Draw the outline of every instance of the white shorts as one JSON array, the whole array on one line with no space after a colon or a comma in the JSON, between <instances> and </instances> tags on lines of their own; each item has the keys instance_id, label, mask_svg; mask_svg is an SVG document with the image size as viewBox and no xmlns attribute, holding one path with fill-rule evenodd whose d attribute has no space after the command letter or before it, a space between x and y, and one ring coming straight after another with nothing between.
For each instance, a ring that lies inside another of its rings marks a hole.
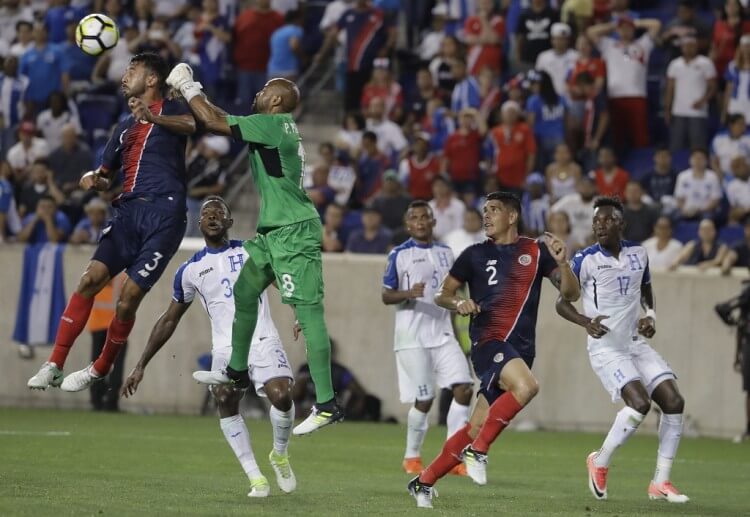
<instances>
[{"instance_id":1,"label":"white shorts","mask_svg":"<svg viewBox=\"0 0 750 517\"><path fill-rule=\"evenodd\" d=\"M277 378L285 378L294 379L291 366L282 343L278 339L267 338L252 344L249 355L248 362L250 377L254 384L256 393L260 396L265 396L264 384L270 380ZM212 349L212 370L220 370L228 367L232 350L230 346Z\"/></svg>"},{"instance_id":2,"label":"white shorts","mask_svg":"<svg viewBox=\"0 0 750 517\"><path fill-rule=\"evenodd\" d=\"M396 357L400 397L401 403L412 403L416 401L430 400L435 398L435 384L443 388L450 388L457 384L472 384L473 380L470 373L467 359L457 342L436 347L428 348L412 348L395 351Z\"/></svg>"},{"instance_id":3,"label":"white shorts","mask_svg":"<svg viewBox=\"0 0 750 517\"><path fill-rule=\"evenodd\" d=\"M662 356L643 340L638 340L628 345L625 349L619 350L605 351L590 355L590 361L594 371L600 379L604 387L611 395L613 403L620 398L620 392L623 387L634 380L640 380L650 396L655 388L663 381L669 379L676 379L674 372Z\"/></svg>"}]
</instances>

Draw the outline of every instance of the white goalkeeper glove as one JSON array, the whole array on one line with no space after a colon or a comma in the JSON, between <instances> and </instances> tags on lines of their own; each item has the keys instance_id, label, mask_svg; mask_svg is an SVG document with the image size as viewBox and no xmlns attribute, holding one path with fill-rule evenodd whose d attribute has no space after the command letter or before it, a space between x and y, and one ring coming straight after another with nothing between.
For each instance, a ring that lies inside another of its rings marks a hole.
<instances>
[{"instance_id":1,"label":"white goalkeeper glove","mask_svg":"<svg viewBox=\"0 0 750 517\"><path fill-rule=\"evenodd\" d=\"M180 91L182 87L188 83L193 82L193 72L190 66L185 63L178 63L171 71L166 80L167 85L168 85L176 90Z\"/></svg>"}]
</instances>

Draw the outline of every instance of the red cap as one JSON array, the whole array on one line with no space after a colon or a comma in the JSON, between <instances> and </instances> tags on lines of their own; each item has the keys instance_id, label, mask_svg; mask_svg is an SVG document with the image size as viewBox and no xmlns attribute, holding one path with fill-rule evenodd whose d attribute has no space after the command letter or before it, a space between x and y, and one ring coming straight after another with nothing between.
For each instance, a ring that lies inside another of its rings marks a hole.
<instances>
[{"instance_id":1,"label":"red cap","mask_svg":"<svg viewBox=\"0 0 750 517\"><path fill-rule=\"evenodd\" d=\"M32 134L36 133L36 128L34 122L27 120L22 122L21 122L19 126L19 132L25 133Z\"/></svg>"}]
</instances>

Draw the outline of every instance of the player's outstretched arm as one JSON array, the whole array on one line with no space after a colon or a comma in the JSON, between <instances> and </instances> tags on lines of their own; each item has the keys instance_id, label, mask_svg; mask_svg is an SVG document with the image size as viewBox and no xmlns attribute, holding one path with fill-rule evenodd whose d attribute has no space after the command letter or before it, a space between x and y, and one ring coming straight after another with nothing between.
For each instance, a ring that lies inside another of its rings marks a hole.
<instances>
[{"instance_id":1,"label":"player's outstretched arm","mask_svg":"<svg viewBox=\"0 0 750 517\"><path fill-rule=\"evenodd\" d=\"M569 302L576 301L580 296L580 284L567 259L567 248L564 241L551 233L545 231L544 241L550 253L557 264L557 269L550 278L552 282L558 289L562 297Z\"/></svg>"},{"instance_id":2,"label":"player's outstretched arm","mask_svg":"<svg viewBox=\"0 0 750 517\"><path fill-rule=\"evenodd\" d=\"M139 98L132 97L127 101L135 120L149 122L161 126L173 133L183 135L191 135L195 133L196 129L196 122L193 114L169 115L161 115L152 113L145 102Z\"/></svg>"},{"instance_id":3,"label":"player's outstretched arm","mask_svg":"<svg viewBox=\"0 0 750 517\"><path fill-rule=\"evenodd\" d=\"M435 303L439 306L449 310L454 311L462 315L474 315L481 312L480 306L470 298L461 298L457 293L463 283L448 273L443 281L437 293L434 298Z\"/></svg>"},{"instance_id":4,"label":"player's outstretched arm","mask_svg":"<svg viewBox=\"0 0 750 517\"><path fill-rule=\"evenodd\" d=\"M172 70L166 80L167 85L179 91L188 104L197 121L201 124L210 132L227 136L231 136L231 131L226 119L228 114L208 101L203 92L201 84L193 80L193 72L189 65L185 63L179 63Z\"/></svg>"},{"instance_id":5,"label":"player's outstretched arm","mask_svg":"<svg viewBox=\"0 0 750 517\"><path fill-rule=\"evenodd\" d=\"M158 319L151 332L147 345L133 370L125 381L121 390L121 395L127 397L132 396L136 391L143 377L145 368L155 354L159 351L172 335L184 314L191 305L188 303L180 303L172 301L167 309Z\"/></svg>"}]
</instances>

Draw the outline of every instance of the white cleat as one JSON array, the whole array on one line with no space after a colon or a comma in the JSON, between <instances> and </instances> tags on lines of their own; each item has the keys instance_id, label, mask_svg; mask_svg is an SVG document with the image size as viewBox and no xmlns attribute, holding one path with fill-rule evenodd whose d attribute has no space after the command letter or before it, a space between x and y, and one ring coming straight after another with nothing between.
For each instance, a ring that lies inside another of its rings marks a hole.
<instances>
[{"instance_id":1,"label":"white cleat","mask_svg":"<svg viewBox=\"0 0 750 517\"><path fill-rule=\"evenodd\" d=\"M261 475L261 476L250 480L250 485L251 489L247 496L253 498L263 498L267 497L270 493L270 485L268 481L265 477Z\"/></svg>"},{"instance_id":2,"label":"white cleat","mask_svg":"<svg viewBox=\"0 0 750 517\"><path fill-rule=\"evenodd\" d=\"M292 430L292 434L296 436L309 434L319 429L328 425L340 422L344 420L344 411L336 402L330 408L320 409L315 405L312 408L310 415Z\"/></svg>"},{"instance_id":3,"label":"white cleat","mask_svg":"<svg viewBox=\"0 0 750 517\"><path fill-rule=\"evenodd\" d=\"M69 392L77 392L82 391L103 378L103 376L98 376L93 373L93 363L83 369L75 372L65 377L60 386L61 390Z\"/></svg>"},{"instance_id":4,"label":"white cleat","mask_svg":"<svg viewBox=\"0 0 750 517\"><path fill-rule=\"evenodd\" d=\"M296 478L291 467L288 454L281 455L274 450L269 453L269 461L276 475L276 480L277 484L282 491L286 493L290 493L294 491L297 485Z\"/></svg>"},{"instance_id":5,"label":"white cleat","mask_svg":"<svg viewBox=\"0 0 750 517\"><path fill-rule=\"evenodd\" d=\"M45 390L49 387L59 387L63 381L63 372L59 369L55 363L45 362L37 373L27 381L27 386L32 389L36 389Z\"/></svg>"},{"instance_id":6,"label":"white cleat","mask_svg":"<svg viewBox=\"0 0 750 517\"><path fill-rule=\"evenodd\" d=\"M487 454L475 451L468 445L463 451L461 455L462 460L466 468L467 475L478 485L487 485L487 475L486 471L487 465Z\"/></svg>"},{"instance_id":7,"label":"white cleat","mask_svg":"<svg viewBox=\"0 0 750 517\"><path fill-rule=\"evenodd\" d=\"M195 380L200 383L210 385L223 385L232 383L232 381L223 370L217 370L213 371L195 371L192 375Z\"/></svg>"},{"instance_id":8,"label":"white cleat","mask_svg":"<svg viewBox=\"0 0 750 517\"><path fill-rule=\"evenodd\" d=\"M648 491L648 496L650 500L665 500L671 503L685 503L689 501L689 497L679 492L669 480L661 483L655 483L652 481L649 486Z\"/></svg>"},{"instance_id":9,"label":"white cleat","mask_svg":"<svg viewBox=\"0 0 750 517\"><path fill-rule=\"evenodd\" d=\"M438 496L437 491L431 486L426 485L419 482L419 475L410 481L407 486L408 491L416 501L418 508L426 508L431 509L433 508L432 499Z\"/></svg>"}]
</instances>

